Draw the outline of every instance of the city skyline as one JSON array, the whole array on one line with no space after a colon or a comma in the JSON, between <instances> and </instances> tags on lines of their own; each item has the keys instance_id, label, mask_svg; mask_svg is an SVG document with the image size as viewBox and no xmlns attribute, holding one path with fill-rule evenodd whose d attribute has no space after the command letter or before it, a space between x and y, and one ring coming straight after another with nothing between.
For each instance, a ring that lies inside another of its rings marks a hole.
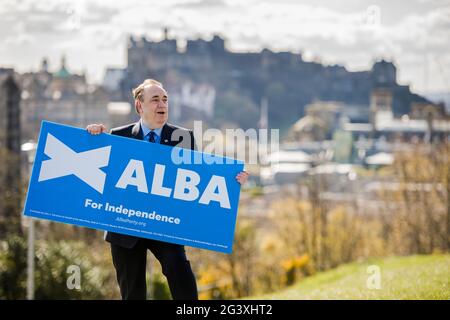
<instances>
[{"instance_id":1,"label":"city skyline","mask_svg":"<svg viewBox=\"0 0 450 320\"><path fill-rule=\"evenodd\" d=\"M156 41L163 39L165 26L169 29L169 38L177 39L181 45L188 39L211 39L215 33L226 39L227 49L231 51L259 51L265 48L275 51L288 51L301 53L305 61L319 61L326 65L339 64L345 66L349 71L368 70L374 61L381 58L392 60L398 67L398 83L411 85L413 92L421 93L450 92L450 45L446 39L450 38L450 0L423 0L390 2L383 0L370 2L348 0L338 4L328 1L294 1L286 0L275 3L267 1L248 1L244 4L234 0L212 1L171 0L163 3L130 1L125 4L116 4L100 0L88 1L23 1L1 1L0 6L0 35L5 39L0 45L0 66L13 67L19 72L37 71L44 57L48 58L50 71L56 71L60 66L61 55L66 55L68 69L76 73L86 72L89 82L100 83L107 67L126 67L126 42L130 34L139 37L145 35L149 40Z\"/></svg>"}]
</instances>

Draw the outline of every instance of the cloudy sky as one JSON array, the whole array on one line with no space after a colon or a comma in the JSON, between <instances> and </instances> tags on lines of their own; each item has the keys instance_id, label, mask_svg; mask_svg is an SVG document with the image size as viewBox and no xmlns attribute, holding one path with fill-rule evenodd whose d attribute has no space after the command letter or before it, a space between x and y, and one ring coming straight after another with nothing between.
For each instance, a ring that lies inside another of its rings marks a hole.
<instances>
[{"instance_id":1,"label":"cloudy sky","mask_svg":"<svg viewBox=\"0 0 450 320\"><path fill-rule=\"evenodd\" d=\"M450 0L279 0L159 0L122 1L98 0L0 0L0 66L13 67L20 72L37 70L43 57L49 57L51 72L59 67L61 54L66 54L69 70L76 72L86 72L89 82L100 82L107 66L123 67L126 63L126 40L129 34L144 35L149 39L161 40L163 36L162 28L170 28L169 36L181 40L201 38L210 39L215 33L225 37L228 49L236 51L258 51L265 47L275 51L289 50L302 53L306 60L318 60L326 64L342 64L350 70L365 70L370 68L374 60L383 57L394 61L398 68L398 81L403 84L410 84L413 90L418 93L450 91Z\"/></svg>"}]
</instances>

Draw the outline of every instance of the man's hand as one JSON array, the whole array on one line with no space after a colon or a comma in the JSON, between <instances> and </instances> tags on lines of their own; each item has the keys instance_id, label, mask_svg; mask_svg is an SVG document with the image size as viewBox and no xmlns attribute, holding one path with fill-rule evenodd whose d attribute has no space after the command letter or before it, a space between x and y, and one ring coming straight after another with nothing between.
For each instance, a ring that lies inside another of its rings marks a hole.
<instances>
[{"instance_id":1,"label":"man's hand","mask_svg":"<svg viewBox=\"0 0 450 320\"><path fill-rule=\"evenodd\" d=\"M236 177L236 179L241 185L247 182L249 175L249 173L245 171L243 171L239 173Z\"/></svg>"},{"instance_id":2,"label":"man's hand","mask_svg":"<svg viewBox=\"0 0 450 320\"><path fill-rule=\"evenodd\" d=\"M89 124L86 128L89 133L95 135L97 135L103 133L107 131L105 126L102 124Z\"/></svg>"}]
</instances>

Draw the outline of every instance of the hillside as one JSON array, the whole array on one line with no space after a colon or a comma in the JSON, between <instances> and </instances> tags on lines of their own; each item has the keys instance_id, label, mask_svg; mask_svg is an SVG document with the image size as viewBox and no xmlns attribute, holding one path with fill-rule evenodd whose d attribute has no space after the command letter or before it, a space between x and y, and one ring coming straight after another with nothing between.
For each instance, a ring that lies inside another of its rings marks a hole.
<instances>
[{"instance_id":1,"label":"hillside","mask_svg":"<svg viewBox=\"0 0 450 320\"><path fill-rule=\"evenodd\" d=\"M361 263L348 264L329 271L320 273L302 280L296 284L284 290L271 294L252 297L248 299L446 299L450 299L450 255L437 255L398 257L394 257ZM376 265L380 267L381 275L381 289L368 289L366 283L371 274L367 269L371 265Z\"/></svg>"}]
</instances>

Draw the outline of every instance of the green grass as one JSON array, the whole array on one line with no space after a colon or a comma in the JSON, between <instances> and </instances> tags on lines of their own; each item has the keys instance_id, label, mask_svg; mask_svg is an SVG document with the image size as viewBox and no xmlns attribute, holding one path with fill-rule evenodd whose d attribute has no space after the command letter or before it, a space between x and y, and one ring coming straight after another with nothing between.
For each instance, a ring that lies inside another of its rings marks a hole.
<instances>
[{"instance_id":1,"label":"green grass","mask_svg":"<svg viewBox=\"0 0 450 320\"><path fill-rule=\"evenodd\" d=\"M369 261L364 263L352 263L302 279L296 284L281 291L266 295L249 297L249 299L368 299L450 299L450 255L420 255L404 257L395 257ZM381 289L369 289L366 284L368 279L374 273L368 273L367 267L371 265L379 265L381 276Z\"/></svg>"}]
</instances>

